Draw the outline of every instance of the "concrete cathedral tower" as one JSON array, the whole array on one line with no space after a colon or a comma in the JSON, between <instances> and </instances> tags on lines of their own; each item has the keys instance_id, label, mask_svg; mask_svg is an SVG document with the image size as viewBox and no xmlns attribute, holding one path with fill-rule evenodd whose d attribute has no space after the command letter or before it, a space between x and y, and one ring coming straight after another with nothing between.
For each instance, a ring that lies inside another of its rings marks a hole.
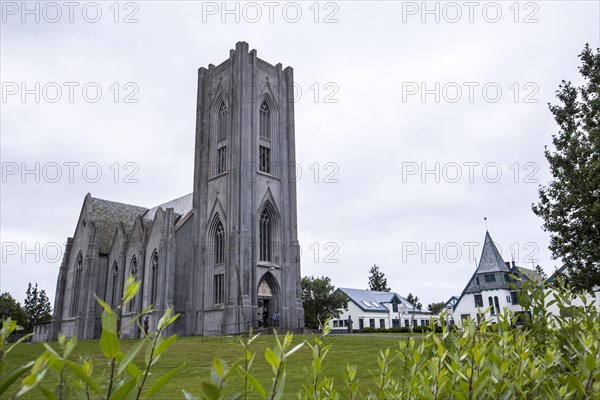
<instances>
[{"instance_id":1,"label":"concrete cathedral tower","mask_svg":"<svg viewBox=\"0 0 600 400\"><path fill-rule=\"evenodd\" d=\"M151 331L155 329L166 308L171 307L181 315L167 333L176 333L183 336L228 334L246 331L251 327L272 326L271 314L279 312L281 329L303 328L303 310L301 302L299 249L297 235L293 78L292 68L272 65L258 58L255 49L249 52L247 43L239 42L222 64L199 69L194 179L193 192L149 209L143 207L96 198L89 194L85 197L73 238L68 238L58 276L53 319L35 339L56 338L59 333L84 339L100 338L102 308L93 296L100 297L120 313L122 325L129 328L120 333L123 337L136 338L143 334L138 326L126 323L151 305L152 311L146 313ZM142 284L137 296L123 308L122 300L126 279L132 275Z\"/></svg>"},{"instance_id":2,"label":"concrete cathedral tower","mask_svg":"<svg viewBox=\"0 0 600 400\"><path fill-rule=\"evenodd\" d=\"M279 312L281 327L294 328L303 327L303 310L301 300L299 247L297 235L297 219L293 68L282 69L282 64L272 65L258 58L256 50L248 51L248 43L238 42L227 60L218 65L199 69L198 82L194 182L193 193L193 269L188 276L188 302L186 306L186 326L194 328L194 334L205 335L218 328L227 334L262 325L265 310L270 323L273 312Z\"/></svg>"}]
</instances>

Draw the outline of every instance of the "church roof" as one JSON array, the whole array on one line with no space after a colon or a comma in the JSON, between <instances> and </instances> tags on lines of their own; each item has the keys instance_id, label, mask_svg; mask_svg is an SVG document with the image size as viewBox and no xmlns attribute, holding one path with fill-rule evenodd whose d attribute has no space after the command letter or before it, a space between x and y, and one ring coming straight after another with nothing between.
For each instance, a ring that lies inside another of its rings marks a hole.
<instances>
[{"instance_id":1,"label":"church roof","mask_svg":"<svg viewBox=\"0 0 600 400\"><path fill-rule=\"evenodd\" d=\"M510 272L510 268L507 266L490 236L489 232L486 231L486 235L485 238L482 252L478 267L477 268L476 273L503 272Z\"/></svg>"},{"instance_id":2,"label":"church roof","mask_svg":"<svg viewBox=\"0 0 600 400\"><path fill-rule=\"evenodd\" d=\"M146 212L146 208L128 204L91 197L91 207L92 205L91 215L94 223L98 230L99 240L99 253L103 254L107 254L110 250L115 230L120 222L129 227L133 226L136 217Z\"/></svg>"},{"instance_id":3,"label":"church roof","mask_svg":"<svg viewBox=\"0 0 600 400\"><path fill-rule=\"evenodd\" d=\"M165 210L168 208L173 208L174 212L180 215L184 215L192 209L193 203L193 195L194 194L190 193L175 199L154 207L148 210L143 216L144 220L145 219L153 220L159 208Z\"/></svg>"}]
</instances>

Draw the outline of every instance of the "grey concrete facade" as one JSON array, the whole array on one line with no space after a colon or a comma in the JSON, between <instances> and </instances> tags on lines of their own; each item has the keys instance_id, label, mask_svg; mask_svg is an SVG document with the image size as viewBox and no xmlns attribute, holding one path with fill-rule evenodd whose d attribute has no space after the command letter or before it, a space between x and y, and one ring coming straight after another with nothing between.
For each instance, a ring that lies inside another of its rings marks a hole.
<instances>
[{"instance_id":1,"label":"grey concrete facade","mask_svg":"<svg viewBox=\"0 0 600 400\"><path fill-rule=\"evenodd\" d=\"M119 306L126 277L133 274L143 283L135 301L121 311L122 325L150 305L154 307L149 314L151 330L166 308L171 306L181 315L170 331L184 336L236 333L263 325L262 312L279 313L281 327L293 329L304 327L300 283L300 262L297 232L293 71L291 67L274 66L258 58L256 50L248 51L248 44L240 41L223 63L198 70L198 89L194 180L192 193L150 209L86 196L73 238L69 238L59 271L50 338L56 338L59 333L84 339L99 338L101 308L95 300L95 294L113 307ZM123 337L140 337L139 329L134 323Z\"/></svg>"}]
</instances>

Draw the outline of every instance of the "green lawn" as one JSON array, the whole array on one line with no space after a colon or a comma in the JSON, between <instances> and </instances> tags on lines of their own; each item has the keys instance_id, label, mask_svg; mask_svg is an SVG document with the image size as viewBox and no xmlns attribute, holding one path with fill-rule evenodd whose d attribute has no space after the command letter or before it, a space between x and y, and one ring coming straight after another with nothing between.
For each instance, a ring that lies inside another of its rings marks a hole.
<instances>
[{"instance_id":1,"label":"green lawn","mask_svg":"<svg viewBox=\"0 0 600 400\"><path fill-rule=\"evenodd\" d=\"M153 376L159 376L180 365L186 365L170 383L161 390L158 397L168 399L183 398L181 388L198 396L201 381L209 379L213 358L220 357L230 364L242 356L242 348L235 337L224 338L212 337L207 338L193 337L179 338L162 357L153 369ZM365 335L337 336L333 335L326 338L326 344L333 344L326 360L326 375L334 378L341 383L341 373L348 364L357 366L362 392L366 394L373 383L368 369L375 370L377 363L377 356L380 349L396 348L398 340L407 340L398 336L384 335ZM296 394L306 382L305 369L311 364L311 351L306 345L296 353L292 355L288 364L285 398L296 398ZM266 347L275 347L273 336L260 336L251 346L256 355L252 371L267 391L270 386L272 373L264 357ZM98 341L82 341L77 344L76 354L70 358L76 360L80 356L91 356L94 361L94 376L107 376L109 371L107 361L103 358ZM43 351L43 344L21 344L16 350L9 354L6 360L8 369L34 359ZM56 384L56 378L46 379L42 386L52 389ZM294 344L306 340L312 342L312 336L294 336ZM241 380L236 377L232 384L232 390L238 390L241 386ZM133 345L134 340L125 340L124 344L125 350ZM41 392L34 392L29 398L41 398ZM138 366L142 367L142 355L138 360ZM154 381L151 375L149 385Z\"/></svg>"}]
</instances>

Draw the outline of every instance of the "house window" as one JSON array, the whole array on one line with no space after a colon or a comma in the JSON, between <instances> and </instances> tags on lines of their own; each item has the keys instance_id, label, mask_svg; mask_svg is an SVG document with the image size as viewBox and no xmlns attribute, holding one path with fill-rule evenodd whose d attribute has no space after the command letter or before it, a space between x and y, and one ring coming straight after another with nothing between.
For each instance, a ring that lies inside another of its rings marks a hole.
<instances>
[{"instance_id":1,"label":"house window","mask_svg":"<svg viewBox=\"0 0 600 400\"><path fill-rule=\"evenodd\" d=\"M223 304L224 300L224 274L216 274L218 275L214 275L214 304L216 305Z\"/></svg>"},{"instance_id":2,"label":"house window","mask_svg":"<svg viewBox=\"0 0 600 400\"><path fill-rule=\"evenodd\" d=\"M363 319L359 319L359 329L361 329L361 331L364 327L364 321Z\"/></svg>"},{"instance_id":3,"label":"house window","mask_svg":"<svg viewBox=\"0 0 600 400\"><path fill-rule=\"evenodd\" d=\"M466 321L470 318L470 314L461 314L461 321L465 322Z\"/></svg>"},{"instance_id":4,"label":"house window","mask_svg":"<svg viewBox=\"0 0 600 400\"><path fill-rule=\"evenodd\" d=\"M495 315L494 305L493 302L492 297L488 297L488 299L490 310L491 315Z\"/></svg>"},{"instance_id":5,"label":"house window","mask_svg":"<svg viewBox=\"0 0 600 400\"><path fill-rule=\"evenodd\" d=\"M512 291L511 294L511 300L512 304L517 305L519 305L518 297L518 293L516 291Z\"/></svg>"},{"instance_id":6,"label":"house window","mask_svg":"<svg viewBox=\"0 0 600 400\"><path fill-rule=\"evenodd\" d=\"M404 325L407 329L409 326L409 321L410 320L406 319L404 321Z\"/></svg>"},{"instance_id":7,"label":"house window","mask_svg":"<svg viewBox=\"0 0 600 400\"><path fill-rule=\"evenodd\" d=\"M150 294L151 292L150 300L150 304L154 305L156 301L157 297L158 287L158 265L159 259L157 251L155 250L152 255L151 260L152 265L151 272L151 283Z\"/></svg>"},{"instance_id":8,"label":"house window","mask_svg":"<svg viewBox=\"0 0 600 400\"><path fill-rule=\"evenodd\" d=\"M420 324L421 326L425 326L425 320L420 320Z\"/></svg>"},{"instance_id":9,"label":"house window","mask_svg":"<svg viewBox=\"0 0 600 400\"><path fill-rule=\"evenodd\" d=\"M260 114L259 127L260 137L267 139L271 139L271 134L270 130L271 126L271 117L269 108L266 101L261 104L260 110Z\"/></svg>"},{"instance_id":10,"label":"house window","mask_svg":"<svg viewBox=\"0 0 600 400\"><path fill-rule=\"evenodd\" d=\"M221 140L227 137L227 108L224 102L221 102L221 103L218 114L218 139Z\"/></svg>"},{"instance_id":11,"label":"house window","mask_svg":"<svg viewBox=\"0 0 600 400\"><path fill-rule=\"evenodd\" d=\"M400 325L400 320L398 319L392 319L392 326L395 327L399 327Z\"/></svg>"},{"instance_id":12,"label":"house window","mask_svg":"<svg viewBox=\"0 0 600 400\"><path fill-rule=\"evenodd\" d=\"M385 329L385 319L381 319L379 320L380 326L380 328Z\"/></svg>"},{"instance_id":13,"label":"house window","mask_svg":"<svg viewBox=\"0 0 600 400\"><path fill-rule=\"evenodd\" d=\"M393 304L392 302L392 311L394 312L398 312L398 305L395 301Z\"/></svg>"},{"instance_id":14,"label":"house window","mask_svg":"<svg viewBox=\"0 0 600 400\"><path fill-rule=\"evenodd\" d=\"M260 146L259 149L259 171L262 172L271 174L270 163L270 148L269 148L265 146Z\"/></svg>"},{"instance_id":15,"label":"house window","mask_svg":"<svg viewBox=\"0 0 600 400\"><path fill-rule=\"evenodd\" d=\"M487 283L495 282L496 280L495 274L485 274L484 277L484 281Z\"/></svg>"},{"instance_id":16,"label":"house window","mask_svg":"<svg viewBox=\"0 0 600 400\"><path fill-rule=\"evenodd\" d=\"M226 146L221 146L217 151L217 174L221 174L225 172L226 172Z\"/></svg>"},{"instance_id":17,"label":"house window","mask_svg":"<svg viewBox=\"0 0 600 400\"><path fill-rule=\"evenodd\" d=\"M369 319L369 325L371 328L375 328L375 319Z\"/></svg>"},{"instance_id":18,"label":"house window","mask_svg":"<svg viewBox=\"0 0 600 400\"><path fill-rule=\"evenodd\" d=\"M430 321L429 320L425 320L425 326L430 326Z\"/></svg>"},{"instance_id":19,"label":"house window","mask_svg":"<svg viewBox=\"0 0 600 400\"><path fill-rule=\"evenodd\" d=\"M497 296L494 296L494 301L496 313L498 313L499 315L500 311L499 300Z\"/></svg>"},{"instance_id":20,"label":"house window","mask_svg":"<svg viewBox=\"0 0 600 400\"><path fill-rule=\"evenodd\" d=\"M72 284L71 303L69 311L69 315L72 317L76 316L79 312L80 297L81 285L82 276L83 262L82 254L80 252L77 258L75 267L74 272L74 276Z\"/></svg>"},{"instance_id":21,"label":"house window","mask_svg":"<svg viewBox=\"0 0 600 400\"><path fill-rule=\"evenodd\" d=\"M483 295L478 294L474 295L475 305L475 307L483 307L483 303L482 296Z\"/></svg>"},{"instance_id":22,"label":"house window","mask_svg":"<svg viewBox=\"0 0 600 400\"><path fill-rule=\"evenodd\" d=\"M506 296L506 299L507 303L511 303L511 296Z\"/></svg>"},{"instance_id":23,"label":"house window","mask_svg":"<svg viewBox=\"0 0 600 400\"><path fill-rule=\"evenodd\" d=\"M224 255L225 251L224 250L225 246L224 241L224 229L222 224L219 219L216 227L214 236L215 250L215 264L224 264Z\"/></svg>"},{"instance_id":24,"label":"house window","mask_svg":"<svg viewBox=\"0 0 600 400\"><path fill-rule=\"evenodd\" d=\"M272 221L271 214L266 206L262 213L260 218L259 231L260 247L259 252L259 256L261 261L272 261Z\"/></svg>"}]
</instances>

